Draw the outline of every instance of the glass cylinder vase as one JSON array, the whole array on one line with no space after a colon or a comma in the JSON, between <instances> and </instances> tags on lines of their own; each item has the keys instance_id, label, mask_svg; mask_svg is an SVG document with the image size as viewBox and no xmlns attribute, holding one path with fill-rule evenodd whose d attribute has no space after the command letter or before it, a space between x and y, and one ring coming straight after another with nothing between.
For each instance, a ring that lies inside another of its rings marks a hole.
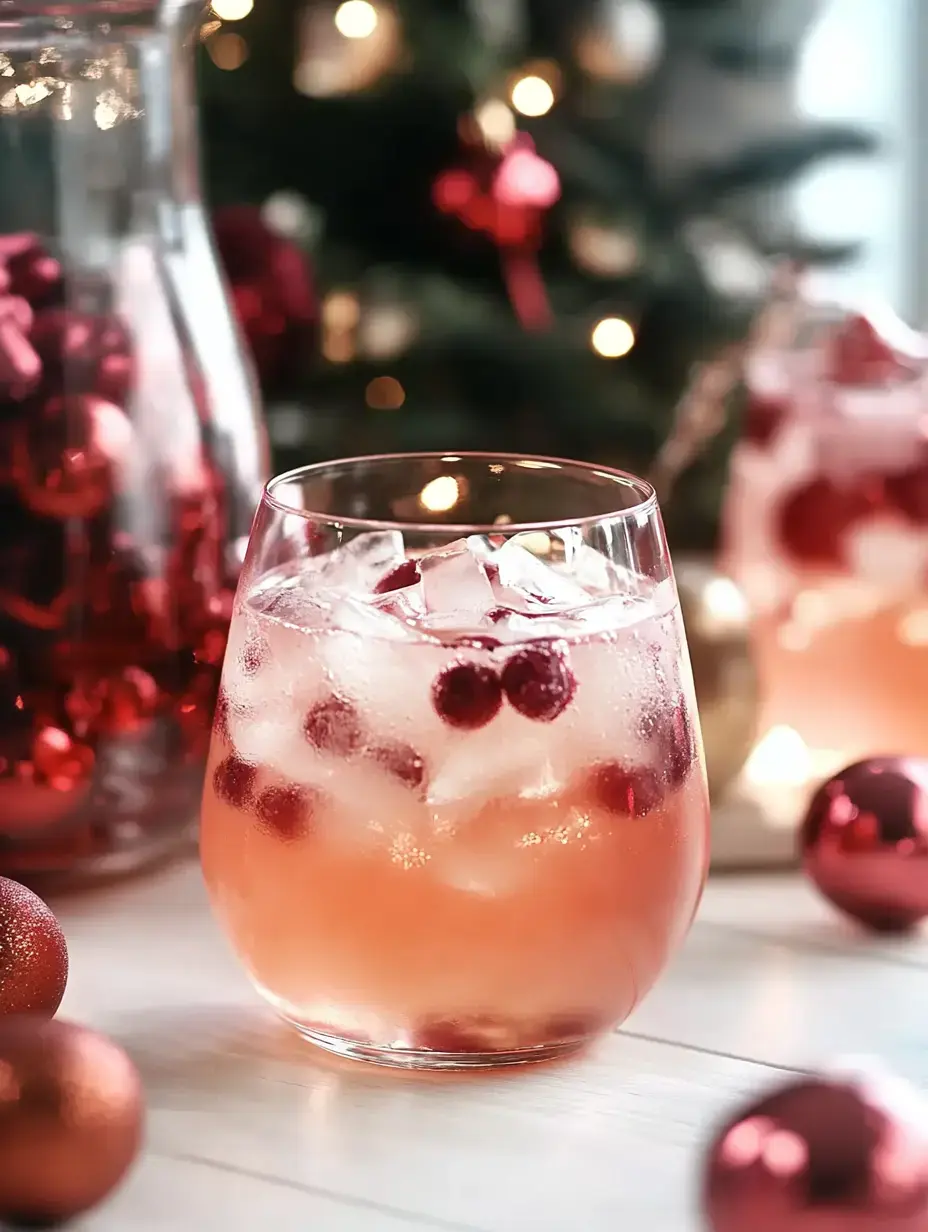
<instances>
[{"instance_id":1,"label":"glass cylinder vase","mask_svg":"<svg viewBox=\"0 0 928 1232\"><path fill-rule=\"evenodd\" d=\"M255 387L226 298L200 196L192 54L200 5L177 0L68 4L18 0L0 5L0 821L0 872L29 878L125 871L167 854L188 839L197 807L231 600L267 462Z\"/></svg>"}]
</instances>

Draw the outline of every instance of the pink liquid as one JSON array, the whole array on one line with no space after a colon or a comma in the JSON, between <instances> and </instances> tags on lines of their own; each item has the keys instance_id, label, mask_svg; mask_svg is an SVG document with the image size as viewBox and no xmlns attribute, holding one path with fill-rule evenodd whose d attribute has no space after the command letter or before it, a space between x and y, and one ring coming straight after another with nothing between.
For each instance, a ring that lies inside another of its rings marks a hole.
<instances>
[{"instance_id":1,"label":"pink liquid","mask_svg":"<svg viewBox=\"0 0 928 1232\"><path fill-rule=\"evenodd\" d=\"M692 920L706 872L709 810L697 742L691 727L671 720L695 713L675 615L653 615L560 644L577 682L572 702L551 722L533 722L506 705L480 730L462 731L443 722L432 701L432 682L448 663L498 664L520 649L372 641L340 629L307 631L282 625L242 605L235 618L203 804L201 847L205 878L218 916L254 983L280 1013L322 1043L356 1055L387 1054L396 1062L427 1053L478 1063L497 1056L530 1059L571 1049L624 1019L652 984ZM301 718L334 688L355 707L363 731L350 752L321 753L307 743ZM421 757L422 778L409 772L411 748Z\"/></svg>"}]
</instances>

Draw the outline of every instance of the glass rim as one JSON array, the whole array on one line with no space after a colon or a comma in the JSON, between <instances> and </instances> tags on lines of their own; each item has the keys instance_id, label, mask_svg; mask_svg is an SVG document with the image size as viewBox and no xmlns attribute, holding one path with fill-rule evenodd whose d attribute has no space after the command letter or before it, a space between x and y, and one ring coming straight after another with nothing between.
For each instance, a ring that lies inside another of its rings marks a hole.
<instances>
[{"instance_id":1,"label":"glass rim","mask_svg":"<svg viewBox=\"0 0 928 1232\"><path fill-rule=\"evenodd\" d=\"M273 476L265 483L261 500L284 515L299 516L307 521L326 522L353 529L421 533L439 531L463 535L478 534L497 534L510 535L561 528L590 526L617 519L651 517L658 513L657 495L652 483L620 468L552 456L498 451L444 451L432 450L351 456L307 464ZM462 523L364 518L298 507L275 497L274 488L337 468L345 469L365 464L405 461L462 461L515 462L529 463L528 469L552 469L569 468L591 477L604 478L639 495L635 504L605 512L529 522L485 523Z\"/></svg>"}]
</instances>

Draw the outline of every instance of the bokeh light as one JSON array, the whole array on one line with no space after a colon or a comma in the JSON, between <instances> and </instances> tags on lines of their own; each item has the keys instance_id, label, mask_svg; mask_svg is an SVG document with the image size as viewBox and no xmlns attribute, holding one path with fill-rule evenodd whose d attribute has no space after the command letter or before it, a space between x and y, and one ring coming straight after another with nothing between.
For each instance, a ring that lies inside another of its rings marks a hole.
<instances>
[{"instance_id":1,"label":"bokeh light","mask_svg":"<svg viewBox=\"0 0 928 1232\"><path fill-rule=\"evenodd\" d=\"M511 94L512 105L519 113L528 117L541 117L551 109L555 101L554 90L549 82L537 75L528 75L517 80L512 87Z\"/></svg>"},{"instance_id":2,"label":"bokeh light","mask_svg":"<svg viewBox=\"0 0 928 1232\"><path fill-rule=\"evenodd\" d=\"M248 44L240 35L233 33L220 33L209 39L206 45L208 53L214 64L222 70L231 71L240 67L248 58Z\"/></svg>"},{"instance_id":3,"label":"bokeh light","mask_svg":"<svg viewBox=\"0 0 928 1232\"><path fill-rule=\"evenodd\" d=\"M368 384L365 393L365 399L369 407L376 410L397 410L404 404L406 397L405 391L402 385L395 377L383 376L374 379Z\"/></svg>"},{"instance_id":4,"label":"bokeh light","mask_svg":"<svg viewBox=\"0 0 928 1232\"><path fill-rule=\"evenodd\" d=\"M336 28L344 37L352 39L364 39L373 34L377 27L379 18L376 8L367 0L345 0L336 11L334 18Z\"/></svg>"},{"instance_id":5,"label":"bokeh light","mask_svg":"<svg viewBox=\"0 0 928 1232\"><path fill-rule=\"evenodd\" d=\"M606 358L619 358L628 354L635 344L635 333L628 321L618 317L608 317L598 321L591 334L591 345L596 352Z\"/></svg>"},{"instance_id":6,"label":"bokeh light","mask_svg":"<svg viewBox=\"0 0 928 1232\"><path fill-rule=\"evenodd\" d=\"M474 113L474 118L484 141L488 144L502 147L508 145L515 135L516 129L516 120L509 106L501 99L491 99L480 105Z\"/></svg>"},{"instance_id":7,"label":"bokeh light","mask_svg":"<svg viewBox=\"0 0 928 1232\"><path fill-rule=\"evenodd\" d=\"M240 21L250 14L254 6L254 0L212 0L211 8L214 14L223 21Z\"/></svg>"},{"instance_id":8,"label":"bokeh light","mask_svg":"<svg viewBox=\"0 0 928 1232\"><path fill-rule=\"evenodd\" d=\"M460 491L458 480L452 476L439 476L425 485L420 494L419 500L423 507L432 512L444 512L452 509L458 500Z\"/></svg>"}]
</instances>

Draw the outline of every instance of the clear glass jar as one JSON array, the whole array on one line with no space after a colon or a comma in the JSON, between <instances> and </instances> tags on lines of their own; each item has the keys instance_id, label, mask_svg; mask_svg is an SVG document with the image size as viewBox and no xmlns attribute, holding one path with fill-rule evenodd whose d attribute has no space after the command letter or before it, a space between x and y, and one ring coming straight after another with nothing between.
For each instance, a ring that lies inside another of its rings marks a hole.
<instances>
[{"instance_id":1,"label":"clear glass jar","mask_svg":"<svg viewBox=\"0 0 928 1232\"><path fill-rule=\"evenodd\" d=\"M28 876L120 872L163 856L188 839L197 807L231 600L267 463L255 386L228 304L200 197L192 52L200 7L185 0L54 3L0 3L0 795L0 873Z\"/></svg>"},{"instance_id":2,"label":"clear glass jar","mask_svg":"<svg viewBox=\"0 0 928 1232\"><path fill-rule=\"evenodd\" d=\"M928 346L898 321L871 313L867 318L824 310L808 315L793 346L756 353L747 369L749 401L744 437L734 452L725 515L725 566L743 587L752 609L754 649L763 693L760 743L749 765L757 778L778 788L795 783L804 803L809 786L859 758L888 754L928 756L928 653L928 443L925 414L928 403Z\"/></svg>"}]
</instances>

